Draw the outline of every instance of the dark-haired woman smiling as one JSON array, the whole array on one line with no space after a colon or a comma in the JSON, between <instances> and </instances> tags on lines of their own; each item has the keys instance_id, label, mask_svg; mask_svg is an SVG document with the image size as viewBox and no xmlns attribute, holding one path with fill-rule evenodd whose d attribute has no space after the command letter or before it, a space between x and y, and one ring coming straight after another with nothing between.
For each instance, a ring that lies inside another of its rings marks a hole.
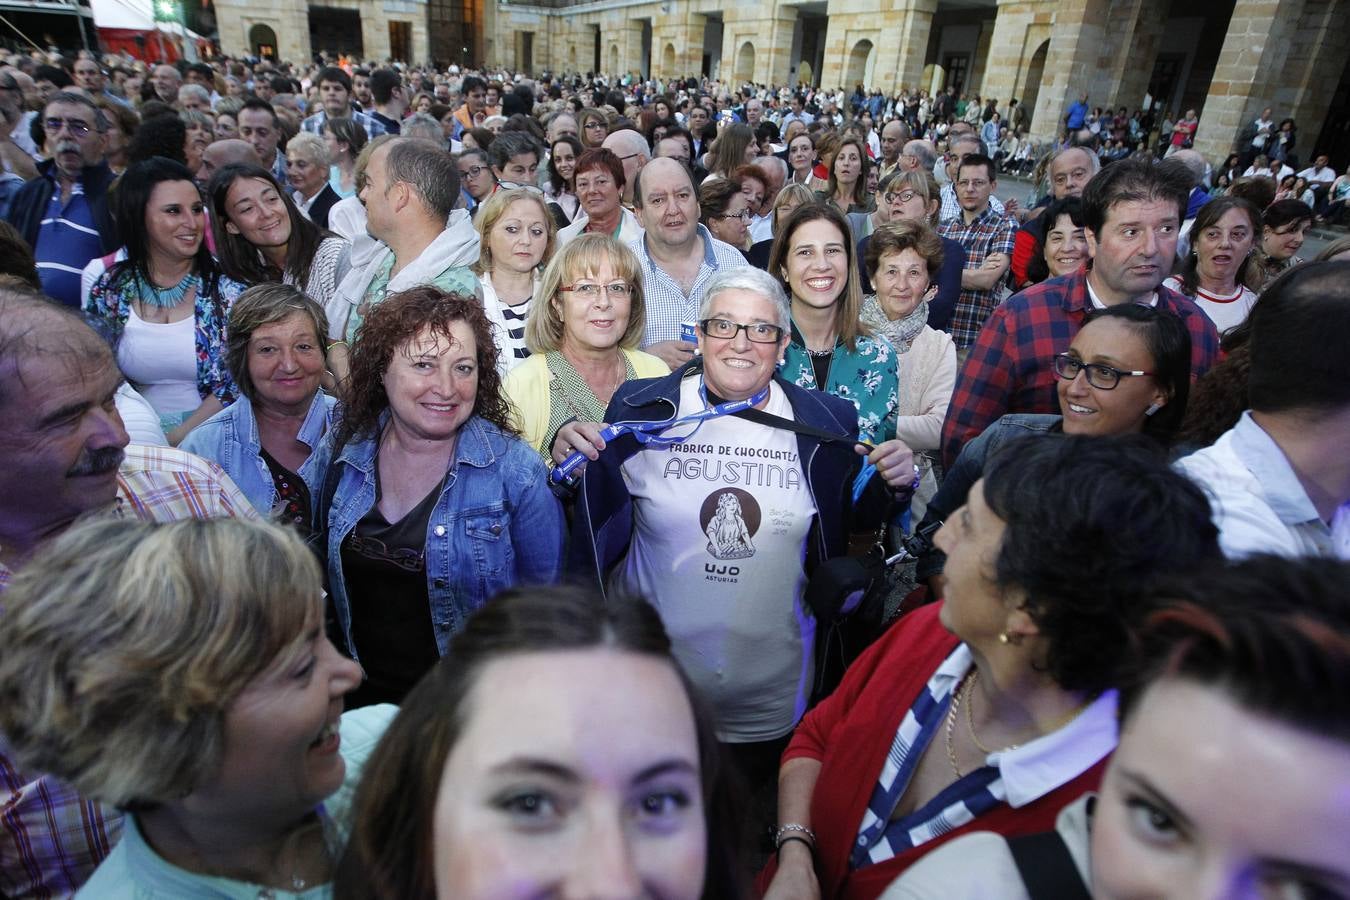
<instances>
[{"instance_id":1,"label":"dark-haired woman smiling","mask_svg":"<svg viewBox=\"0 0 1350 900\"><path fill-rule=\"evenodd\" d=\"M1042 436L1024 439L994 457L964 505L939 531L936 542L950 557L947 599L908 614L852 665L839 688L804 718L786 751L779 778L778 864L766 897L873 898L918 859L956 836L979 830L1012 836L1049 830L1061 808L1096 787L1116 742L1115 691L1139 599L1163 580L1219 558L1217 535L1205 495L1144 441Z\"/></svg>"},{"instance_id":2,"label":"dark-haired woman smiling","mask_svg":"<svg viewBox=\"0 0 1350 900\"><path fill-rule=\"evenodd\" d=\"M119 181L113 200L115 221L126 242L127 258L102 275L92 288L85 310L109 323L117 340L118 365L156 410L171 443L176 445L190 430L234 400L237 391L224 363L226 322L231 304L245 286L222 273L205 245L205 205L188 169L179 163L156 157L131 166Z\"/></svg>"}]
</instances>

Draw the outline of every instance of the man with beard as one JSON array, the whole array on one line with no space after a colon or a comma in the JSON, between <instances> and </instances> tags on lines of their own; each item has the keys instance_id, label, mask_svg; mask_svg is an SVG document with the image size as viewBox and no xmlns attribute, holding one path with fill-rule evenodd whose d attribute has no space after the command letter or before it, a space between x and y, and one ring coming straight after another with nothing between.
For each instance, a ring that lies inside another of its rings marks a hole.
<instances>
[{"instance_id":1,"label":"man with beard","mask_svg":"<svg viewBox=\"0 0 1350 900\"><path fill-rule=\"evenodd\" d=\"M0 288L0 603L14 572L42 551L42 545L85 516L100 515L158 521L227 516L258 517L250 503L217 465L169 447L132 446L113 399L122 379L109 346L75 312L22 289ZM71 787L41 773L22 771L9 755L4 735L0 735L0 887L7 896L66 896L79 888L116 842L121 833L121 812L78 795Z\"/></svg>"},{"instance_id":2,"label":"man with beard","mask_svg":"<svg viewBox=\"0 0 1350 900\"><path fill-rule=\"evenodd\" d=\"M42 120L48 159L38 166L39 174L17 191L9 211L9 220L33 249L44 292L68 306L79 307L81 272L91 259L113 252L119 246L106 196L114 176L105 159L106 116L86 95L63 91L54 94L45 105Z\"/></svg>"}]
</instances>

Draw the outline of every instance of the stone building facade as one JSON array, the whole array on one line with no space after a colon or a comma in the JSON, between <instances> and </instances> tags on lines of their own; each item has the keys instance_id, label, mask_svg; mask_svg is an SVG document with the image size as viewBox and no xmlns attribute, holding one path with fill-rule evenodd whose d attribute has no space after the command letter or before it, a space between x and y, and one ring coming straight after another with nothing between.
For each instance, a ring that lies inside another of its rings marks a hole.
<instances>
[{"instance_id":1,"label":"stone building facade","mask_svg":"<svg viewBox=\"0 0 1350 900\"><path fill-rule=\"evenodd\" d=\"M888 93L905 86L937 90L949 84L1004 104L1013 96L1028 107L1033 138L1053 139L1069 105L1085 92L1090 106L1138 108L1151 101L1163 112L1197 109L1201 118L1195 146L1216 162L1233 148L1243 128L1266 106L1298 123L1301 160L1324 148L1343 169L1350 157L1350 27L1350 0L815 0L809 3L773 0L591 0L587 2L490 0L485 11L484 64L528 71L626 73L663 79L705 75L730 83L788 84L801 81L833 88L861 83Z\"/></svg>"},{"instance_id":2,"label":"stone building facade","mask_svg":"<svg viewBox=\"0 0 1350 900\"><path fill-rule=\"evenodd\" d=\"M308 3L303 0L215 0L220 45L224 54L270 56L283 60L308 61L317 53L345 54L362 59L394 59L423 61L431 59L429 0L324 0L320 3Z\"/></svg>"}]
</instances>

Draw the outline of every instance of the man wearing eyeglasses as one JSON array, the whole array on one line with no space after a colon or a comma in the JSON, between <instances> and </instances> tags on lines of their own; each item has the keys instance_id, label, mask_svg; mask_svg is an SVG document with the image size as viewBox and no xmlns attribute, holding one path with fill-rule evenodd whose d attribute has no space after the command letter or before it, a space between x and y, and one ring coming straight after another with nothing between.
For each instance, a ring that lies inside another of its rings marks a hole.
<instances>
[{"instance_id":1,"label":"man wearing eyeglasses","mask_svg":"<svg viewBox=\"0 0 1350 900\"><path fill-rule=\"evenodd\" d=\"M1176 167L1121 160L1092 177L1083 192L1082 203L1091 261L1077 271L1034 285L1002 302L986 320L960 369L942 431L943 463L950 468L962 447L1000 417L1010 413L1057 413L1054 359L1068 348L1090 310L1134 302L1168 310L1181 318L1191 338L1191 376L1198 379L1218 358L1218 335L1210 319L1192 300L1161 285L1175 257L1178 232L1191 188L1190 176Z\"/></svg>"},{"instance_id":2,"label":"man wearing eyeglasses","mask_svg":"<svg viewBox=\"0 0 1350 900\"><path fill-rule=\"evenodd\" d=\"M114 177L105 160L106 118L87 96L63 90L53 95L44 107L42 118L48 159L38 166L39 174L24 185L15 196L9 211L9 219L33 249L45 294L66 305L77 307L81 304L80 286L82 269L93 259L114 251L119 246L107 200L108 189Z\"/></svg>"},{"instance_id":3,"label":"man wearing eyeglasses","mask_svg":"<svg viewBox=\"0 0 1350 900\"><path fill-rule=\"evenodd\" d=\"M675 159L660 158L653 160L638 173L634 191L636 214L645 232L630 243L642 266L645 309L644 350L661 358L674 370L690 360L696 345L681 335L681 324L694 324L706 285L719 270L745 267L747 263L739 250L717 239L699 221L699 201L689 170Z\"/></svg>"}]
</instances>

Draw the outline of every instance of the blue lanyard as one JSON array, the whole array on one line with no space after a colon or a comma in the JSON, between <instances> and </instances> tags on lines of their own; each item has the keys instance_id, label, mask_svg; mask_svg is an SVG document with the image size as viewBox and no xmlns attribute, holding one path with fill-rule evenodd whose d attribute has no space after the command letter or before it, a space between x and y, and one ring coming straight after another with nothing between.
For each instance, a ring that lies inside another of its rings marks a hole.
<instances>
[{"instance_id":1,"label":"blue lanyard","mask_svg":"<svg viewBox=\"0 0 1350 900\"><path fill-rule=\"evenodd\" d=\"M768 385L752 396L743 400L723 402L679 418L674 417L660 421L630 421L611 424L601 431L601 436L607 443L624 434L632 434L641 445L662 447L685 442L691 439L707 420L737 413L757 406L768 398L770 387ZM553 483L561 483L569 478L573 471L587 460L581 451L575 451L549 474ZM677 435L669 435L665 433L674 428L691 425L693 430L683 431ZM700 382L699 393L706 405L707 401L706 386Z\"/></svg>"}]
</instances>

